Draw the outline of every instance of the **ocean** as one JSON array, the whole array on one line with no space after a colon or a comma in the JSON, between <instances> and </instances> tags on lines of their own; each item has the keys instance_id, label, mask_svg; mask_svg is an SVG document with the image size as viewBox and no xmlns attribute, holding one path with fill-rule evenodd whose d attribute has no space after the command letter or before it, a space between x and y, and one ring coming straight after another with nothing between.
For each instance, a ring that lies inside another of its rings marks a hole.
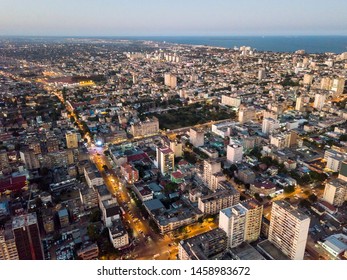
<instances>
[{"instance_id":1,"label":"ocean","mask_svg":"<svg viewBox=\"0 0 347 280\"><path fill-rule=\"evenodd\" d=\"M145 40L183 44L194 45L201 45L231 48L243 46L249 46L260 51L285 52L294 52L302 49L309 53L326 53L324 52L340 53L347 52L347 36L154 36L118 37L119 36L111 38L120 39L141 40Z\"/></svg>"}]
</instances>

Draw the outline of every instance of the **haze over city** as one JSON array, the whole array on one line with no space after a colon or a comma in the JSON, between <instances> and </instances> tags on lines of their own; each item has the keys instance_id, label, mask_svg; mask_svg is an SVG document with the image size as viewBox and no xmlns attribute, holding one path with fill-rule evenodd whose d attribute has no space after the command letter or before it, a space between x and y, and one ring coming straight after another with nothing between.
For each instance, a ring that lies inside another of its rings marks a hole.
<instances>
[{"instance_id":1,"label":"haze over city","mask_svg":"<svg viewBox=\"0 0 347 280\"><path fill-rule=\"evenodd\" d=\"M131 1L123 0L102 0L98 1L86 0L62 0L58 1L46 0L2 0L0 14L0 35L67 36L125 36L174 35L274 35L347 35L347 20L345 14L347 7L347 2L342 0L325 1L321 0L312 0L302 1L298 0L288 1L265 0L261 1L252 0L248 1L206 0L179 0L175 1L161 0L135 0ZM334 9L333 14L330 9Z\"/></svg>"}]
</instances>

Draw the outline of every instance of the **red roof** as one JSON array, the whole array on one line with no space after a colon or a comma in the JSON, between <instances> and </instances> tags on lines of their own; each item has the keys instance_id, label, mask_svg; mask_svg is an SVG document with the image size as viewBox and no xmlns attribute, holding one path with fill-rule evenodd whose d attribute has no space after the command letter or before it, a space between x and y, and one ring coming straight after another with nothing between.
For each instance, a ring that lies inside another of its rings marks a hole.
<instances>
[{"instance_id":1,"label":"red roof","mask_svg":"<svg viewBox=\"0 0 347 280\"><path fill-rule=\"evenodd\" d=\"M19 190L25 186L26 184L26 176L21 176L17 177L11 177L5 178L0 180L0 191L12 190L11 191Z\"/></svg>"},{"instance_id":2,"label":"red roof","mask_svg":"<svg viewBox=\"0 0 347 280\"><path fill-rule=\"evenodd\" d=\"M127 157L128 161L128 162L137 161L148 158L147 154L145 153L142 153L133 155Z\"/></svg>"},{"instance_id":3,"label":"red roof","mask_svg":"<svg viewBox=\"0 0 347 280\"><path fill-rule=\"evenodd\" d=\"M182 160L179 161L178 165L183 166L184 165L188 165L188 162L182 159Z\"/></svg>"},{"instance_id":4,"label":"red roof","mask_svg":"<svg viewBox=\"0 0 347 280\"><path fill-rule=\"evenodd\" d=\"M320 201L319 203L327 209L331 210L329 211L335 212L337 210L334 206L329 203L325 201Z\"/></svg>"},{"instance_id":5,"label":"red roof","mask_svg":"<svg viewBox=\"0 0 347 280\"><path fill-rule=\"evenodd\" d=\"M170 175L174 178L177 179L179 179L184 177L184 176L182 172L178 171L174 172Z\"/></svg>"}]
</instances>

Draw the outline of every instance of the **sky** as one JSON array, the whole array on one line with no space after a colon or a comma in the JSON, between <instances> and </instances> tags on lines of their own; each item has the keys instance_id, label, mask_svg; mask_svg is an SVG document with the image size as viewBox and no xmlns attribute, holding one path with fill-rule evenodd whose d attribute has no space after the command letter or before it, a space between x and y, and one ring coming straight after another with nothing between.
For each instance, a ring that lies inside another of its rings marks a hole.
<instances>
[{"instance_id":1,"label":"sky","mask_svg":"<svg viewBox=\"0 0 347 280\"><path fill-rule=\"evenodd\" d=\"M246 35L347 35L347 0L244 0L159 0L0 0L0 35L57 36L177 36L182 35L189 36L196 35L201 36Z\"/></svg>"}]
</instances>

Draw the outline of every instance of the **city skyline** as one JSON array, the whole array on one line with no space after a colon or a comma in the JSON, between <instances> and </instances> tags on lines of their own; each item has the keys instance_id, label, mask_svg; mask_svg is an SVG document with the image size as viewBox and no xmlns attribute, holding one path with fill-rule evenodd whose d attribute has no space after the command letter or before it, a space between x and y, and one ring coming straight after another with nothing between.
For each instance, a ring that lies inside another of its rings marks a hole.
<instances>
[{"instance_id":1,"label":"city skyline","mask_svg":"<svg viewBox=\"0 0 347 280\"><path fill-rule=\"evenodd\" d=\"M11 35L20 36L24 35L33 36L171 36L209 36L213 35L220 36L232 35L237 36L302 35L347 35L347 21L343 14L347 7L347 3L339 0L330 1L328 6L324 1L307 1L303 3L297 0L286 4L271 0L261 2L252 0L245 3L221 0L215 1L175 1L175 5L168 1L158 1L154 0L143 2L138 0L129 2L125 1L113 1L105 0L100 2L75 0L71 3L64 0L59 2L38 0L27 2L20 0L11 1L5 0L0 11L0 36L7 36ZM334 13L325 13L331 7L339 7L339 9L334 9Z\"/></svg>"}]
</instances>

